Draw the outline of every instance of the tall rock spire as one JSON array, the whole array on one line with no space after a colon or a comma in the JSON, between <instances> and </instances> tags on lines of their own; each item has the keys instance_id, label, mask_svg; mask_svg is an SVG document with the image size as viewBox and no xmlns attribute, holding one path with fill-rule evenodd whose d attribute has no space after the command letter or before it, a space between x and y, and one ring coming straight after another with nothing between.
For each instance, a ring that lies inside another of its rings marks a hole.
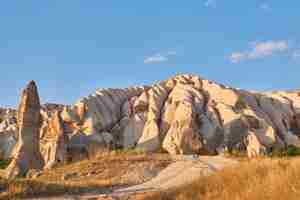
<instances>
[{"instance_id":1,"label":"tall rock spire","mask_svg":"<svg viewBox=\"0 0 300 200\"><path fill-rule=\"evenodd\" d=\"M8 178L25 175L29 169L42 169L44 163L40 152L39 143L39 131L41 126L40 103L37 86L34 81L30 81L26 88L23 90L22 97L19 107L18 112L18 129L19 127L18 141L15 147L14 152L13 159L7 169L6 174Z\"/></svg>"}]
</instances>

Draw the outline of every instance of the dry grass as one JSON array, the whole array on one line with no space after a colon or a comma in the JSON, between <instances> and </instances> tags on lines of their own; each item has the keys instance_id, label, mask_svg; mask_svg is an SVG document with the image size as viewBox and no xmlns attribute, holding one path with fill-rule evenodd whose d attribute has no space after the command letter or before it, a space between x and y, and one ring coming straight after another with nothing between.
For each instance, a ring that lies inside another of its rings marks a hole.
<instances>
[{"instance_id":1,"label":"dry grass","mask_svg":"<svg viewBox=\"0 0 300 200\"><path fill-rule=\"evenodd\" d=\"M170 192L169 194L157 194L146 197L143 199L168 200L220 200L218 199L227 200L261 200L259 199L270 200L283 199L296 200L300 199L300 158L286 159L283 158L279 159L261 158L261 159L244 162L239 165L232 168L225 169L208 177L204 177L192 184L183 188L181 188L174 192Z\"/></svg>"},{"instance_id":2,"label":"dry grass","mask_svg":"<svg viewBox=\"0 0 300 200\"><path fill-rule=\"evenodd\" d=\"M93 192L97 193L109 190L113 187L125 186L134 183L124 181L120 177L131 169L136 166L147 166L152 165L153 167L162 168L166 167L171 162L168 155L164 155L138 154L134 152L115 152L111 154L100 156L96 159L90 160L86 160L55 168L55 169L44 171L42 175L34 180L30 179L24 179L8 180L0 179L0 200L5 200L26 197L49 196L55 196L65 194L76 194L89 192ZM65 173L76 174L76 176L66 180L61 180Z\"/></svg>"},{"instance_id":3,"label":"dry grass","mask_svg":"<svg viewBox=\"0 0 300 200\"><path fill-rule=\"evenodd\" d=\"M144 166L152 165L159 168L163 168L167 166L171 161L169 155L152 154L136 154L131 152L127 153L121 152L123 153L111 153L107 155L99 156L98 158L91 160L85 160L75 163L59 167L48 171L44 171L43 175L37 179L39 180L52 181L56 181L61 180L62 175L66 173L79 173L79 178L71 179L75 182L80 182L83 176L85 182L113 182L112 184L116 185L115 177L119 177L123 174L127 172L130 167L140 165L146 165ZM89 174L93 174L90 177Z\"/></svg>"},{"instance_id":4,"label":"dry grass","mask_svg":"<svg viewBox=\"0 0 300 200\"><path fill-rule=\"evenodd\" d=\"M34 180L19 179L17 180L1 180L0 183L1 192L0 196L0 200L7 200L20 198L25 197L48 196L53 196L65 194L77 194L86 192L99 190L99 187L103 189L112 186L108 184L99 185L101 184L92 185L88 183L84 184L80 184L64 182L53 182Z\"/></svg>"}]
</instances>

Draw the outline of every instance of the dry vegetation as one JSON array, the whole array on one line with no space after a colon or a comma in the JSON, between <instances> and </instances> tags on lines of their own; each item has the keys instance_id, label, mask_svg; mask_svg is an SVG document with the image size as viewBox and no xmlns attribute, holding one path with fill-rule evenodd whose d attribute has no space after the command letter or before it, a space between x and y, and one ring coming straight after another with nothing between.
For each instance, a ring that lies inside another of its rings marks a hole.
<instances>
[{"instance_id":1,"label":"dry vegetation","mask_svg":"<svg viewBox=\"0 0 300 200\"><path fill-rule=\"evenodd\" d=\"M92 160L86 160L71 164L55 168L55 169L43 172L42 175L35 179L24 179L8 180L0 179L0 200L5 200L26 197L49 196L55 196L63 194L75 194L91 192L96 193L107 191L114 187L125 186L140 183L138 178L135 183L132 179L126 179L125 175L132 171L136 171L144 167L156 169L160 170L166 167L171 161L168 155L153 155L134 152L113 152L107 155L104 155ZM64 180L63 177L67 174L71 174L70 178Z\"/></svg>"},{"instance_id":2,"label":"dry vegetation","mask_svg":"<svg viewBox=\"0 0 300 200\"><path fill-rule=\"evenodd\" d=\"M268 158L263 158L255 160L242 162L241 164L232 168L227 168L208 177L204 177L194 183L183 188L181 188L167 194L165 193L151 195L142 199L147 200L154 199L157 200L220 200L218 199L227 200L260 200L258 199L270 200L283 199L296 200L300 200L300 158L289 158L291 159L281 158L274 159Z\"/></svg>"},{"instance_id":3,"label":"dry vegetation","mask_svg":"<svg viewBox=\"0 0 300 200\"><path fill-rule=\"evenodd\" d=\"M145 194L138 194L134 196L130 196L127 200L206 200L254 200L259 199L270 200L283 199L296 200L300 199L300 158L295 157L293 158L261 158L254 160L250 160L242 158L240 164L234 167L225 169L214 174L208 177L203 177L196 182L183 188L179 188L173 191L167 193ZM151 166L161 169L165 167L171 162L169 156L160 154L151 155L129 152L114 152L105 156L101 156L96 159L83 161L56 168L45 172L39 177L35 179L0 180L0 200L13 199L21 197L44 196L53 196L70 193L103 192L118 186L124 186L139 183L120 178L130 171L134 172L143 166ZM67 180L61 180L66 172L77 175Z\"/></svg>"}]
</instances>

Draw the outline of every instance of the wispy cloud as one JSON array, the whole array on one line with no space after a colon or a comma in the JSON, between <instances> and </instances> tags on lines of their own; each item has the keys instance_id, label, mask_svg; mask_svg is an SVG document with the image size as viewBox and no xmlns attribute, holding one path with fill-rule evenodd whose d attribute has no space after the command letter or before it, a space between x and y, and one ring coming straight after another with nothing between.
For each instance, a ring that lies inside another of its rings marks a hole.
<instances>
[{"instance_id":1,"label":"wispy cloud","mask_svg":"<svg viewBox=\"0 0 300 200\"><path fill-rule=\"evenodd\" d=\"M245 53L235 52L230 55L230 60L232 63L236 63L242 61L240 60L244 60L247 56Z\"/></svg>"},{"instance_id":2,"label":"wispy cloud","mask_svg":"<svg viewBox=\"0 0 300 200\"><path fill-rule=\"evenodd\" d=\"M167 57L159 54L157 54L153 56L147 57L144 59L144 63L147 64L159 63L167 61L168 59Z\"/></svg>"},{"instance_id":3,"label":"wispy cloud","mask_svg":"<svg viewBox=\"0 0 300 200\"><path fill-rule=\"evenodd\" d=\"M232 53L229 58L231 62L236 63L245 60L252 60L259 59L271 56L275 54L276 53L284 52L289 49L288 42L286 41L268 41L264 42L259 42L261 43L256 42L252 42L249 44L250 48L251 49L247 51L237 52Z\"/></svg>"},{"instance_id":4,"label":"wispy cloud","mask_svg":"<svg viewBox=\"0 0 300 200\"><path fill-rule=\"evenodd\" d=\"M271 10L271 8L269 4L265 2L266 3L262 3L259 7L261 9L265 11L267 11Z\"/></svg>"},{"instance_id":5,"label":"wispy cloud","mask_svg":"<svg viewBox=\"0 0 300 200\"><path fill-rule=\"evenodd\" d=\"M215 0L207 0L204 4L206 7L215 8L217 7L217 1Z\"/></svg>"},{"instance_id":6,"label":"wispy cloud","mask_svg":"<svg viewBox=\"0 0 300 200\"><path fill-rule=\"evenodd\" d=\"M168 61L170 56L173 56L177 54L177 52L173 50L170 50L165 53L159 53L152 56L149 56L144 59L144 63L147 64L156 64Z\"/></svg>"}]
</instances>

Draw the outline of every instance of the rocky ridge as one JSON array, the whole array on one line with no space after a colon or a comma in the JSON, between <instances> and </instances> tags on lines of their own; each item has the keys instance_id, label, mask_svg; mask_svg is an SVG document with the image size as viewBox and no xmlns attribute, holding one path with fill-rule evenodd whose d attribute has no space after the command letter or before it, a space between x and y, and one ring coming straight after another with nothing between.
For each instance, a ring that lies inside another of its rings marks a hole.
<instances>
[{"instance_id":1,"label":"rocky ridge","mask_svg":"<svg viewBox=\"0 0 300 200\"><path fill-rule=\"evenodd\" d=\"M114 149L138 149L149 152L165 151L171 154L193 154L210 155L221 154L227 151L238 150L247 152L249 157L253 157L284 149L292 145L297 147L300 143L299 137L300 131L300 92L253 92L229 87L193 75L179 75L157 83L152 86L132 87L124 89L105 89L97 90L95 94L83 98L72 106L58 106L46 112L42 107L39 112L41 116L41 128L39 128L39 142L45 167L52 167L57 163L74 161L75 160L94 156L100 153ZM0 142L14 140L7 145L0 145L5 158L14 157L14 152L12 150L20 136L15 132L20 132L20 126L16 123L8 123L11 127L3 125L7 118L0 125L0 136L4 138Z\"/></svg>"}]
</instances>

